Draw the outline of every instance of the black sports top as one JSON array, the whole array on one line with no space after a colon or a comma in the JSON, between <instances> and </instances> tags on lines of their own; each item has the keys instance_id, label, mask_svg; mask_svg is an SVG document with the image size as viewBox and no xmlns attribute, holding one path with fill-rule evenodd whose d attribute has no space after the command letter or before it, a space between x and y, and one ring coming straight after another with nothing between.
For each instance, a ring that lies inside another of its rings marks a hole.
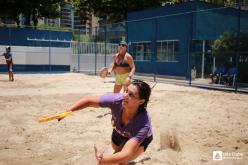
<instances>
[{"instance_id":1,"label":"black sports top","mask_svg":"<svg viewBox=\"0 0 248 165\"><path fill-rule=\"evenodd\" d=\"M124 58L123 58L121 62L120 63L119 65L116 61L116 59L114 65L118 67L130 67L128 63L126 62Z\"/></svg>"}]
</instances>

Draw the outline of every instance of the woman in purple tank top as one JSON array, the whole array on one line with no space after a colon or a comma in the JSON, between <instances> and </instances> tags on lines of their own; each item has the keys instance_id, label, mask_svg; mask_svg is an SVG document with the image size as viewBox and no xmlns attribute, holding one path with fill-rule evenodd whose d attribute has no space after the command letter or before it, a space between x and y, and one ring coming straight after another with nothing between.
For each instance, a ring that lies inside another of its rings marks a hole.
<instances>
[{"instance_id":1,"label":"woman in purple tank top","mask_svg":"<svg viewBox=\"0 0 248 165\"><path fill-rule=\"evenodd\" d=\"M83 109L87 107L103 107L110 108L114 120L112 136L112 147L114 150L114 154L104 154L98 150L98 148L94 145L95 156L98 164L127 164L131 161L138 157L141 153L145 152L146 149L151 142L153 137L151 122L150 118L146 109L149 98L151 93L151 89L149 85L141 80L135 80L127 87L127 91L123 94L119 93L115 93L107 94L100 96L89 97L83 98L78 101L66 111L75 111Z\"/></svg>"}]
</instances>

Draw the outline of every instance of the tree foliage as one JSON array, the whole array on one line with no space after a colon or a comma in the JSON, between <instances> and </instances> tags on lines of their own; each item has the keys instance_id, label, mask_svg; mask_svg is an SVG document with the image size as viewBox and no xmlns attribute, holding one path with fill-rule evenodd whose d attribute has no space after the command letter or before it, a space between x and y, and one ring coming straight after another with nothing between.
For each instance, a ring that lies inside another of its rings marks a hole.
<instances>
[{"instance_id":1,"label":"tree foliage","mask_svg":"<svg viewBox=\"0 0 248 165\"><path fill-rule=\"evenodd\" d=\"M19 15L22 14L25 16L25 25L30 25L32 20L36 26L38 18L46 17L47 18L54 18L59 17L60 13L60 8L67 2L72 2L74 9L80 16L83 21L85 21L93 14L99 17L107 17L107 20L111 23L126 20L127 14L128 12L133 11L145 9L159 6L163 3L181 3L185 0L0 0L0 18L9 18L15 20L18 25L19 23ZM206 2L221 4L230 4L230 5L234 4L237 0L206 0ZM248 0L242 1L248 3Z\"/></svg>"},{"instance_id":2,"label":"tree foliage","mask_svg":"<svg viewBox=\"0 0 248 165\"><path fill-rule=\"evenodd\" d=\"M127 12L145 9L160 6L164 2L171 2L172 0L121 0L74 0L74 9L80 14L81 18L85 19L85 20L92 14L99 17L103 17L103 16L107 17L109 22L119 22L125 20L127 16ZM176 0L172 1L180 2Z\"/></svg>"},{"instance_id":3,"label":"tree foliage","mask_svg":"<svg viewBox=\"0 0 248 165\"><path fill-rule=\"evenodd\" d=\"M31 25L31 21L33 21L33 24L36 26L38 22L38 18L46 17L47 18L54 18L59 16L59 7L63 5L63 0L3 0L5 1L0 1L0 14L2 18L5 18L14 19L18 26L20 21L19 18L19 14L23 14L25 18L25 25L29 26Z\"/></svg>"},{"instance_id":4,"label":"tree foliage","mask_svg":"<svg viewBox=\"0 0 248 165\"><path fill-rule=\"evenodd\" d=\"M217 4L224 5L228 5L233 6L238 3L238 0L206 0L206 2ZM248 0L240 0L240 4L241 3L247 4L248 2Z\"/></svg>"},{"instance_id":5,"label":"tree foliage","mask_svg":"<svg viewBox=\"0 0 248 165\"><path fill-rule=\"evenodd\" d=\"M240 33L239 38L239 46L237 46L237 33L235 32L224 32L219 38L214 41L213 48L213 54L216 58L217 63L224 65L226 67L232 67L235 65L237 52L238 48L239 50L239 56L240 68L240 72L242 76L247 75L248 77L248 69L247 65L248 59L248 33L242 32Z\"/></svg>"},{"instance_id":6,"label":"tree foliage","mask_svg":"<svg viewBox=\"0 0 248 165\"><path fill-rule=\"evenodd\" d=\"M237 47L237 33L235 32L224 32L219 38L214 41L213 48L213 52L215 55L222 54L224 53L222 52L235 52ZM247 52L248 50L248 37L247 33L242 32L240 33L239 42L239 46L240 52Z\"/></svg>"},{"instance_id":7,"label":"tree foliage","mask_svg":"<svg viewBox=\"0 0 248 165\"><path fill-rule=\"evenodd\" d=\"M182 3L186 1L184 0L73 0L74 6L75 11L77 11L83 20L87 20L88 17L92 14L99 17L105 16L107 17L109 22L113 23L114 22L119 22L125 20L127 16L127 12L145 9L154 7L161 6L162 3ZM217 4L228 5L232 5L236 3L236 0L206 0L206 2ZM244 2L248 2L248 0L244 0Z\"/></svg>"}]
</instances>

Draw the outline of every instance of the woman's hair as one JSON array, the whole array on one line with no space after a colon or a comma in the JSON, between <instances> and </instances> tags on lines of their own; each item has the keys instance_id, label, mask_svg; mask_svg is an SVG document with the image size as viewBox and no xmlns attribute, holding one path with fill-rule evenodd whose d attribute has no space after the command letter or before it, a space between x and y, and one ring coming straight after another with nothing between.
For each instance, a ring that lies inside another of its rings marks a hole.
<instances>
[{"instance_id":1,"label":"woman's hair","mask_svg":"<svg viewBox=\"0 0 248 165\"><path fill-rule=\"evenodd\" d=\"M7 45L6 50L10 51L12 49L10 48L12 47L8 46Z\"/></svg>"},{"instance_id":2,"label":"woman's hair","mask_svg":"<svg viewBox=\"0 0 248 165\"><path fill-rule=\"evenodd\" d=\"M143 109L147 107L147 103L148 103L151 92L151 89L149 85L143 81L141 80L134 79L132 83L134 85L138 88L139 96L140 99L144 99L146 101L141 105L140 105L139 109Z\"/></svg>"}]
</instances>

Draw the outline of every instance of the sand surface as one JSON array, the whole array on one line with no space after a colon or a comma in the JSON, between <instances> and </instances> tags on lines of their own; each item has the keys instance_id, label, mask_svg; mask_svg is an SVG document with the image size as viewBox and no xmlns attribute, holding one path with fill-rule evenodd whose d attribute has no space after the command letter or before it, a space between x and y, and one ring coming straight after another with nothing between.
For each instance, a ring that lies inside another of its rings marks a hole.
<instances>
[{"instance_id":1,"label":"sand surface","mask_svg":"<svg viewBox=\"0 0 248 165\"><path fill-rule=\"evenodd\" d=\"M98 108L100 109L88 108L74 113L60 122L52 121L45 123L37 123L39 117L62 112L73 103L84 96L93 95L100 95L106 93L112 92L114 84L112 78L108 78L104 80L96 76L90 76L79 73L64 73L62 74L16 74L14 82L8 82L6 74L0 74L0 165L94 165L96 162L94 157L93 146L95 143L106 154L113 152L110 143L111 129L109 109ZM234 165L245 165L248 161L248 95L209 90L158 83L153 90L150 102L149 101L148 110L152 120L154 139L145 153L131 163L139 165L143 164L156 165L199 165L203 164ZM221 151L232 154L232 158L216 161L213 160L213 151Z\"/></svg>"}]
</instances>

